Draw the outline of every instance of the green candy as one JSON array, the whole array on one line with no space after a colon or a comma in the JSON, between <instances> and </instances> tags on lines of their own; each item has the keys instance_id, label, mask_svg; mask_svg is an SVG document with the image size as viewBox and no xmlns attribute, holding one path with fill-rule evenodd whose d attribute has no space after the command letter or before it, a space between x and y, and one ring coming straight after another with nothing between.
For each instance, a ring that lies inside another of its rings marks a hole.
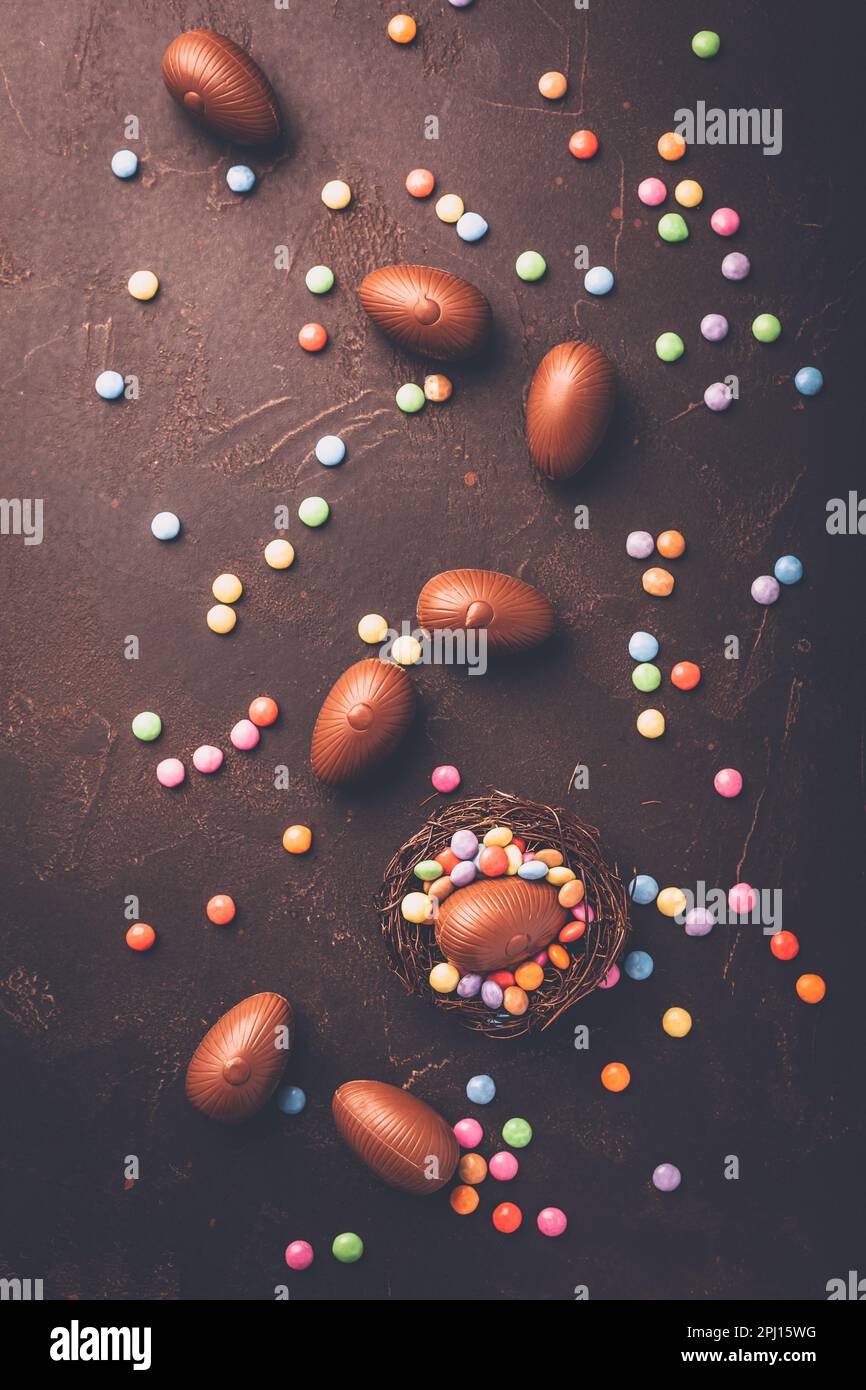
<instances>
[{"instance_id":1,"label":"green candy","mask_svg":"<svg viewBox=\"0 0 866 1390\"><path fill-rule=\"evenodd\" d=\"M644 693L656 690L661 682L661 674L659 668L651 663L641 663L635 667L632 673L632 681L636 689Z\"/></svg>"},{"instance_id":2,"label":"green candy","mask_svg":"<svg viewBox=\"0 0 866 1390\"><path fill-rule=\"evenodd\" d=\"M414 870L415 876L424 881L433 881L443 876L444 872L441 864L434 860L426 860L419 863Z\"/></svg>"},{"instance_id":3,"label":"green candy","mask_svg":"<svg viewBox=\"0 0 866 1390\"><path fill-rule=\"evenodd\" d=\"M408 383L401 386L396 393L395 400L399 409L405 413L416 413L422 409L425 403L425 397L422 388L414 384Z\"/></svg>"},{"instance_id":4,"label":"green candy","mask_svg":"<svg viewBox=\"0 0 866 1390\"><path fill-rule=\"evenodd\" d=\"M658 225L658 234L665 242L676 243L686 240L689 235L688 226L680 214L676 213L667 213L660 218Z\"/></svg>"},{"instance_id":5,"label":"green candy","mask_svg":"<svg viewBox=\"0 0 866 1390\"><path fill-rule=\"evenodd\" d=\"M335 1238L332 1245L332 1253L339 1262L349 1264L357 1262L362 1256L364 1252L364 1243L356 1233L342 1233Z\"/></svg>"},{"instance_id":6,"label":"green candy","mask_svg":"<svg viewBox=\"0 0 866 1390\"><path fill-rule=\"evenodd\" d=\"M298 510L298 516L301 522L310 527L319 527L327 520L330 514L330 509L326 500L320 497L314 496L303 499Z\"/></svg>"},{"instance_id":7,"label":"green candy","mask_svg":"<svg viewBox=\"0 0 866 1390\"><path fill-rule=\"evenodd\" d=\"M306 272L305 283L309 291L318 295L327 293L333 288L335 278L333 272L329 267L322 265L316 265Z\"/></svg>"},{"instance_id":8,"label":"green candy","mask_svg":"<svg viewBox=\"0 0 866 1390\"><path fill-rule=\"evenodd\" d=\"M150 742L159 737L162 731L162 722L159 715L150 711L143 711L136 715L132 722L132 731L135 737L141 741Z\"/></svg>"},{"instance_id":9,"label":"green candy","mask_svg":"<svg viewBox=\"0 0 866 1390\"><path fill-rule=\"evenodd\" d=\"M763 343L772 343L778 339L782 331L781 322L776 316L768 313L763 313L756 317L752 324L752 333L757 340Z\"/></svg>"},{"instance_id":10,"label":"green candy","mask_svg":"<svg viewBox=\"0 0 866 1390\"><path fill-rule=\"evenodd\" d=\"M658 337L655 344L656 355L664 362L674 362L682 356L685 350L685 345L681 337L673 332L665 332Z\"/></svg>"},{"instance_id":11,"label":"green candy","mask_svg":"<svg viewBox=\"0 0 866 1390\"><path fill-rule=\"evenodd\" d=\"M533 1132L529 1123L521 1118L512 1118L503 1126L502 1137L505 1143L513 1148L523 1148L529 1144L533 1136Z\"/></svg>"},{"instance_id":12,"label":"green candy","mask_svg":"<svg viewBox=\"0 0 866 1390\"><path fill-rule=\"evenodd\" d=\"M720 49L720 37L715 31L702 30L694 35L691 42L691 48L695 55L702 59L708 59L716 56Z\"/></svg>"},{"instance_id":13,"label":"green candy","mask_svg":"<svg viewBox=\"0 0 866 1390\"><path fill-rule=\"evenodd\" d=\"M534 251L525 251L518 256L515 266L516 273L521 280L529 282L538 281L546 274L547 264L543 256Z\"/></svg>"}]
</instances>

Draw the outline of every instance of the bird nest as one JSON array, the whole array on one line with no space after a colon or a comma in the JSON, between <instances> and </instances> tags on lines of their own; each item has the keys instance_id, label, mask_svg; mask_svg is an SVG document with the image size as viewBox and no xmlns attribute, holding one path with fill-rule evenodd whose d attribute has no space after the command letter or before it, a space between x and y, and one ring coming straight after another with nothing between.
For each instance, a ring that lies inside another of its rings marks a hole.
<instances>
[{"instance_id":1,"label":"bird nest","mask_svg":"<svg viewBox=\"0 0 866 1390\"><path fill-rule=\"evenodd\" d=\"M409 993L432 998L437 1006L453 1013L464 1026L495 1038L511 1038L550 1027L560 1015L601 984L620 952L630 927L626 889L615 870L602 856L597 831L568 812L493 790L487 795L450 802L440 808L400 847L387 867L377 902L390 965ZM472 830L480 840L494 826L509 826L515 838L523 839L526 850L558 849L565 863L584 883L584 904L593 911L582 936L568 944L569 964L562 969L546 964L542 984L531 992L528 1010L519 1016L489 1007L478 997L468 999L435 993L429 983L430 970L444 960L432 924L416 925L404 919L400 906L405 896L422 888L414 874L414 866L447 848L455 830Z\"/></svg>"}]
</instances>

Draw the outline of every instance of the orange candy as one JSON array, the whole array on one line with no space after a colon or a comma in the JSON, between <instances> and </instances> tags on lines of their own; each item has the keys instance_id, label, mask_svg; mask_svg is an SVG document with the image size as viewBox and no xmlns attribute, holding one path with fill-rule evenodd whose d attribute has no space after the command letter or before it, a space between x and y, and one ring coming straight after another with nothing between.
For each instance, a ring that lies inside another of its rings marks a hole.
<instances>
[{"instance_id":1,"label":"orange candy","mask_svg":"<svg viewBox=\"0 0 866 1390\"><path fill-rule=\"evenodd\" d=\"M620 1092L626 1089L630 1083L631 1078L629 1070L625 1064L619 1063L610 1063L605 1066L601 1073L601 1080L604 1087L613 1092Z\"/></svg>"},{"instance_id":2,"label":"orange candy","mask_svg":"<svg viewBox=\"0 0 866 1390\"><path fill-rule=\"evenodd\" d=\"M569 909L577 906L583 901L584 893L584 885L582 880L574 879L562 885L558 894L558 901L561 906Z\"/></svg>"},{"instance_id":3,"label":"orange candy","mask_svg":"<svg viewBox=\"0 0 866 1390\"><path fill-rule=\"evenodd\" d=\"M236 914L236 907L232 898L227 895L219 894L212 897L206 905L206 915L212 923L219 925L227 925L233 920Z\"/></svg>"},{"instance_id":4,"label":"orange candy","mask_svg":"<svg viewBox=\"0 0 866 1390\"><path fill-rule=\"evenodd\" d=\"M394 16L389 22L387 28L388 35L396 44L407 44L413 41L417 32L417 25L415 20L409 15L401 13Z\"/></svg>"},{"instance_id":5,"label":"orange candy","mask_svg":"<svg viewBox=\"0 0 866 1390\"><path fill-rule=\"evenodd\" d=\"M656 548L662 556L669 559L678 558L684 553L686 546L685 538L681 533L675 530L668 530L661 533L656 540Z\"/></svg>"},{"instance_id":6,"label":"orange candy","mask_svg":"<svg viewBox=\"0 0 866 1390\"><path fill-rule=\"evenodd\" d=\"M155 944L156 934L151 925L143 923L135 923L129 927L126 933L126 942L129 948L136 951L147 951Z\"/></svg>"},{"instance_id":7,"label":"orange candy","mask_svg":"<svg viewBox=\"0 0 866 1390\"><path fill-rule=\"evenodd\" d=\"M559 941L565 943L569 943L579 939L584 933L586 929L586 922L576 920L563 927L559 934Z\"/></svg>"},{"instance_id":8,"label":"orange candy","mask_svg":"<svg viewBox=\"0 0 866 1390\"><path fill-rule=\"evenodd\" d=\"M475 1152L468 1152L461 1157L458 1167L458 1175L463 1183L477 1185L484 1181L488 1170L487 1162L481 1155Z\"/></svg>"},{"instance_id":9,"label":"orange candy","mask_svg":"<svg viewBox=\"0 0 866 1390\"><path fill-rule=\"evenodd\" d=\"M300 825L292 825L285 830L282 839L283 848L288 852L294 854L306 853L310 848L312 840L312 833L308 826Z\"/></svg>"},{"instance_id":10,"label":"orange candy","mask_svg":"<svg viewBox=\"0 0 866 1390\"><path fill-rule=\"evenodd\" d=\"M826 984L822 977L812 974L804 974L797 979L796 986L796 991L801 1000L810 1004L815 1004L823 1000L826 993Z\"/></svg>"},{"instance_id":11,"label":"orange candy","mask_svg":"<svg viewBox=\"0 0 866 1390\"><path fill-rule=\"evenodd\" d=\"M475 1211L479 1204L479 1195L473 1186L461 1185L452 1190L449 1197L450 1204L455 1213L462 1215L470 1214Z\"/></svg>"},{"instance_id":12,"label":"orange candy","mask_svg":"<svg viewBox=\"0 0 866 1390\"><path fill-rule=\"evenodd\" d=\"M567 91L567 78L559 71L549 71L542 75L538 83L538 90L544 98L551 101L561 99Z\"/></svg>"},{"instance_id":13,"label":"orange candy","mask_svg":"<svg viewBox=\"0 0 866 1390\"><path fill-rule=\"evenodd\" d=\"M496 1207L492 1214L492 1220L496 1229L502 1233L510 1234L516 1231L522 1223L522 1213L519 1207L512 1203L503 1203Z\"/></svg>"},{"instance_id":14,"label":"orange candy","mask_svg":"<svg viewBox=\"0 0 866 1390\"><path fill-rule=\"evenodd\" d=\"M573 133L569 140L568 149L576 159L588 159L594 157L599 147L598 137L591 131L587 130L581 130Z\"/></svg>"},{"instance_id":15,"label":"orange candy","mask_svg":"<svg viewBox=\"0 0 866 1390\"><path fill-rule=\"evenodd\" d=\"M548 947L548 957L552 965L559 969L566 969L571 961L568 953L563 946L554 943Z\"/></svg>"},{"instance_id":16,"label":"orange candy","mask_svg":"<svg viewBox=\"0 0 866 1390\"><path fill-rule=\"evenodd\" d=\"M515 1016L520 1016L527 1012L529 1005L528 996L524 989L516 985L512 985L504 990L503 1004L506 1012Z\"/></svg>"},{"instance_id":17,"label":"orange candy","mask_svg":"<svg viewBox=\"0 0 866 1390\"><path fill-rule=\"evenodd\" d=\"M667 132L660 137L657 146L659 155L667 161L675 161L681 159L686 151L686 144L681 134L673 132Z\"/></svg>"},{"instance_id":18,"label":"orange candy","mask_svg":"<svg viewBox=\"0 0 866 1390\"><path fill-rule=\"evenodd\" d=\"M302 327L298 335L298 344L307 352L317 352L322 350L328 341L328 335L326 330L320 323L308 323Z\"/></svg>"},{"instance_id":19,"label":"orange candy","mask_svg":"<svg viewBox=\"0 0 866 1390\"><path fill-rule=\"evenodd\" d=\"M795 934L783 930L770 937L770 949L775 958L785 961L795 958L799 951L799 942Z\"/></svg>"},{"instance_id":20,"label":"orange candy","mask_svg":"<svg viewBox=\"0 0 866 1390\"><path fill-rule=\"evenodd\" d=\"M460 862L457 857L449 847L439 852L435 857L436 861L442 866L443 874L450 874L451 870Z\"/></svg>"},{"instance_id":21,"label":"orange candy","mask_svg":"<svg viewBox=\"0 0 866 1390\"><path fill-rule=\"evenodd\" d=\"M562 866L564 861L561 852L551 848L547 848L536 852L535 858L545 864L549 868Z\"/></svg>"},{"instance_id":22,"label":"orange candy","mask_svg":"<svg viewBox=\"0 0 866 1390\"><path fill-rule=\"evenodd\" d=\"M435 178L432 172L423 168L411 170L405 181L405 186L408 193L415 198L426 198L433 192L435 185Z\"/></svg>"},{"instance_id":23,"label":"orange candy","mask_svg":"<svg viewBox=\"0 0 866 1390\"><path fill-rule=\"evenodd\" d=\"M671 680L674 686L682 690L689 690L694 688L701 682L701 671L699 666L694 663L686 661L677 663L671 670Z\"/></svg>"},{"instance_id":24,"label":"orange candy","mask_svg":"<svg viewBox=\"0 0 866 1390\"><path fill-rule=\"evenodd\" d=\"M674 588L674 578L669 572L659 567L652 567L645 571L642 577L642 586L647 593L653 596L668 596Z\"/></svg>"},{"instance_id":25,"label":"orange candy","mask_svg":"<svg viewBox=\"0 0 866 1390\"><path fill-rule=\"evenodd\" d=\"M525 991L531 991L537 989L543 981L544 975L542 967L533 961L527 961L515 970L515 983Z\"/></svg>"},{"instance_id":26,"label":"orange candy","mask_svg":"<svg viewBox=\"0 0 866 1390\"><path fill-rule=\"evenodd\" d=\"M251 702L248 712L248 716L251 722L258 727L265 727L274 723L278 717L279 711L277 703L271 698L262 696L255 699Z\"/></svg>"}]
</instances>

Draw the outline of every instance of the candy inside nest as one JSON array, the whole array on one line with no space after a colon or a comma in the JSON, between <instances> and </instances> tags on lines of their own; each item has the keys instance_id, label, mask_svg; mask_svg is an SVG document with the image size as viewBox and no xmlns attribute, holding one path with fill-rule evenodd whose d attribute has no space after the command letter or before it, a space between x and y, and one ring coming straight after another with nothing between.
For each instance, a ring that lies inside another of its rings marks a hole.
<instances>
[{"instance_id":1,"label":"candy inside nest","mask_svg":"<svg viewBox=\"0 0 866 1390\"><path fill-rule=\"evenodd\" d=\"M620 953L630 926L626 888L613 868L604 861L596 830L569 812L493 790L488 795L449 802L436 811L414 835L401 846L388 865L377 903L391 967L410 993L432 998L439 1007L454 1011L462 1025L496 1038L509 1038L548 1028L561 1014L599 985ZM571 962L564 971L546 965L542 984L531 994L528 1012L518 1016L488 1008L479 997L468 999L434 993L427 980L431 969L443 960L432 924L415 925L404 919L399 907L406 893L424 890L413 870L420 861L433 858L448 846L452 835L459 829L472 830L480 841L487 830L499 825L510 827L514 836L524 839L527 850L557 849L585 886L584 902L593 909L595 919L578 940L567 944Z\"/></svg>"}]
</instances>

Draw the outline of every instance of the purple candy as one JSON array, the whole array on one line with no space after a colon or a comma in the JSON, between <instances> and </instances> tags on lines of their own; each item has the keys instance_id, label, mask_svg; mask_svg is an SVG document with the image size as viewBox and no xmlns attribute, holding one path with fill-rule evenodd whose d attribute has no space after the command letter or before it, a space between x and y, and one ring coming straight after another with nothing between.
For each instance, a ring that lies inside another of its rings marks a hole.
<instances>
[{"instance_id":1,"label":"purple candy","mask_svg":"<svg viewBox=\"0 0 866 1390\"><path fill-rule=\"evenodd\" d=\"M633 558L642 559L646 558L652 553L655 543L651 534L645 531L634 531L627 536L626 549L628 555Z\"/></svg>"},{"instance_id":2,"label":"purple candy","mask_svg":"<svg viewBox=\"0 0 866 1390\"><path fill-rule=\"evenodd\" d=\"M732 252L725 256L722 262L722 274L727 280L738 281L743 280L749 275L751 267L749 258L741 252Z\"/></svg>"},{"instance_id":3,"label":"purple candy","mask_svg":"<svg viewBox=\"0 0 866 1390\"><path fill-rule=\"evenodd\" d=\"M464 887L473 882L477 875L477 870L475 864L470 860L460 861L460 862L454 866L449 875L453 884L457 888Z\"/></svg>"},{"instance_id":4,"label":"purple candy","mask_svg":"<svg viewBox=\"0 0 866 1390\"><path fill-rule=\"evenodd\" d=\"M728 335L729 327L727 319L721 314L712 313L705 316L701 321L700 330L703 338L714 343L722 340Z\"/></svg>"},{"instance_id":5,"label":"purple candy","mask_svg":"<svg viewBox=\"0 0 866 1390\"><path fill-rule=\"evenodd\" d=\"M720 381L709 386L704 393L704 403L711 411L720 412L729 408L733 398L729 387Z\"/></svg>"},{"instance_id":6,"label":"purple candy","mask_svg":"<svg viewBox=\"0 0 866 1390\"><path fill-rule=\"evenodd\" d=\"M751 596L758 603L762 605L770 605L777 601L780 595L780 585L773 576L763 575L755 579L751 586Z\"/></svg>"},{"instance_id":7,"label":"purple candy","mask_svg":"<svg viewBox=\"0 0 866 1390\"><path fill-rule=\"evenodd\" d=\"M685 933L690 936L698 937L708 935L715 924L715 917L709 909L700 907L692 907L685 914Z\"/></svg>"},{"instance_id":8,"label":"purple candy","mask_svg":"<svg viewBox=\"0 0 866 1390\"><path fill-rule=\"evenodd\" d=\"M464 998L472 998L478 995L482 985L482 977L477 974L467 974L461 978L458 984L456 992L459 997Z\"/></svg>"},{"instance_id":9,"label":"purple candy","mask_svg":"<svg viewBox=\"0 0 866 1390\"><path fill-rule=\"evenodd\" d=\"M473 2L473 0L448 0L452 7L457 8L465 8L470 6Z\"/></svg>"},{"instance_id":10,"label":"purple candy","mask_svg":"<svg viewBox=\"0 0 866 1390\"><path fill-rule=\"evenodd\" d=\"M489 1009L497 1009L501 1007L503 999L503 992L501 988L495 981L488 980L482 985L481 992L481 996L484 1003Z\"/></svg>"},{"instance_id":11,"label":"purple candy","mask_svg":"<svg viewBox=\"0 0 866 1390\"><path fill-rule=\"evenodd\" d=\"M475 834L469 830L457 830L450 840L450 848L459 860L470 860L477 854L479 842Z\"/></svg>"},{"instance_id":12,"label":"purple candy","mask_svg":"<svg viewBox=\"0 0 866 1390\"><path fill-rule=\"evenodd\" d=\"M660 1192L671 1192L680 1186L682 1176L680 1171L675 1165L668 1163L659 1164L654 1170L652 1177L653 1184Z\"/></svg>"}]
</instances>

